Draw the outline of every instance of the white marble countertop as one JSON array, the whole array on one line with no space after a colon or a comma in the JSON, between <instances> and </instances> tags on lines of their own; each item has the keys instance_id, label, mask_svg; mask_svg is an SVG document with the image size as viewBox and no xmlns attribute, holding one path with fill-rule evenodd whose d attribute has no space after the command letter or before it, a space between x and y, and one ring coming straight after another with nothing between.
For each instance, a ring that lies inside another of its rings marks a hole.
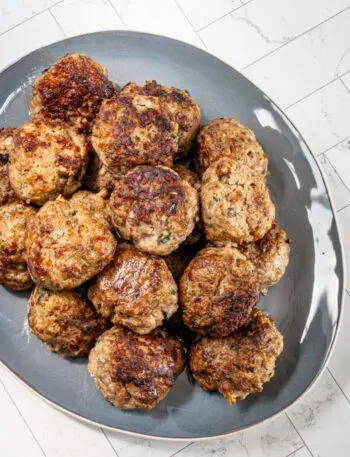
<instances>
[{"instance_id":1,"label":"white marble countertop","mask_svg":"<svg viewBox=\"0 0 350 457\"><path fill-rule=\"evenodd\" d=\"M146 31L171 36L203 48L227 61L251 79L279 104L300 129L325 171L334 201L343 237L346 259L350 259L350 239L347 228L350 224L350 0L77 0L0 0L0 70L20 57L37 48L65 37L98 30L115 29L129 29ZM0 457L38 456L55 457L169 457L174 455L181 457L233 456L238 457L346 457L350 455L350 346L348 336L350 332L350 298L347 292L343 323L335 350L326 370L314 388L298 403L276 419L247 432L223 439L200 443L182 442L169 443L133 438L87 426L57 411L39 399L0 367ZM348 268L347 287L350 292L350 268Z\"/></svg>"}]
</instances>

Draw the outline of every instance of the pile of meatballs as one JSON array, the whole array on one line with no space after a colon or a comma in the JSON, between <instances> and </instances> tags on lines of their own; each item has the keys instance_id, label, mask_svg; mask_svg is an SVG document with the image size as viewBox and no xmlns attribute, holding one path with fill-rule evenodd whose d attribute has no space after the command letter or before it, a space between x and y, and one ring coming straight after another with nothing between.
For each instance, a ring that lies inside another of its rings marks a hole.
<instances>
[{"instance_id":1,"label":"pile of meatballs","mask_svg":"<svg viewBox=\"0 0 350 457\"><path fill-rule=\"evenodd\" d=\"M120 90L108 77L107 69L84 54L65 55L34 81L30 120L18 128L5 127L0 130L0 283L8 289L21 290L32 288L28 308L28 320L32 333L50 349L64 357L88 356L88 370L104 398L118 408L150 410L164 399L187 364L192 377L204 390L220 392L231 405L262 388L274 375L276 360L283 348L283 339L272 319L256 307L260 297L283 276L289 260L290 246L285 232L275 221L275 209L266 186L268 159L252 131L232 118L217 118L200 128L200 108L187 91L161 85L154 81L146 81L144 85L129 83Z\"/></svg>"}]
</instances>

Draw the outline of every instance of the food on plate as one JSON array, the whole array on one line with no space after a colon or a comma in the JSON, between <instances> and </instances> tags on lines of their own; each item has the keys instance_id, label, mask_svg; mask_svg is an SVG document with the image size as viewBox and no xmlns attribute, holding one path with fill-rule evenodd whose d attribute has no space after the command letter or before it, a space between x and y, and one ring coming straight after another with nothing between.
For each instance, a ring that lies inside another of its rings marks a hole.
<instances>
[{"instance_id":1,"label":"food on plate","mask_svg":"<svg viewBox=\"0 0 350 457\"><path fill-rule=\"evenodd\" d=\"M178 134L179 138L177 155L181 157L187 154L198 131L200 126L200 120L201 114L199 105L194 100L187 91L171 87L167 87L159 84L153 80L151 81L146 81L145 85L139 86L134 83L129 83L122 89L122 93L156 97L158 98L162 112L173 122L178 123Z\"/></svg>"},{"instance_id":2,"label":"food on plate","mask_svg":"<svg viewBox=\"0 0 350 457\"><path fill-rule=\"evenodd\" d=\"M180 297L180 302L182 306L182 318L187 327L196 333L216 337L222 337L228 335L249 321L252 312L260 297L261 292L259 283L256 278L254 265L248 260L236 249L229 246L223 247L209 247L202 250L190 261L179 283Z\"/></svg>"},{"instance_id":3,"label":"food on plate","mask_svg":"<svg viewBox=\"0 0 350 457\"><path fill-rule=\"evenodd\" d=\"M107 191L103 189L100 193L95 193L88 191L84 190L80 190L73 195L70 200L71 205L74 205L76 203L83 206L88 210L91 217L96 218L100 222L105 224L108 229L112 229L111 215L111 211L108 204L107 198Z\"/></svg>"},{"instance_id":4,"label":"food on plate","mask_svg":"<svg viewBox=\"0 0 350 457\"><path fill-rule=\"evenodd\" d=\"M103 102L92 130L91 142L100 159L110 172L114 174L124 174L126 170L139 165L165 165L171 167L178 150L178 124L170 120L162 111L158 98L144 95L119 93L112 98Z\"/></svg>"},{"instance_id":5,"label":"food on plate","mask_svg":"<svg viewBox=\"0 0 350 457\"><path fill-rule=\"evenodd\" d=\"M8 169L9 155L13 148L13 133L14 129L10 127L5 128L0 128L0 206L9 202L17 197L11 186L8 174Z\"/></svg>"},{"instance_id":6,"label":"food on plate","mask_svg":"<svg viewBox=\"0 0 350 457\"><path fill-rule=\"evenodd\" d=\"M199 218L198 192L174 171L164 166L140 166L131 171L117 182L110 198L110 205L112 212L112 220L115 227L126 240L130 240L139 250L158 255L167 255L176 250L192 231Z\"/></svg>"},{"instance_id":7,"label":"food on plate","mask_svg":"<svg viewBox=\"0 0 350 457\"><path fill-rule=\"evenodd\" d=\"M162 257L166 263L176 282L178 282L190 261L194 256L184 244L176 250L166 256Z\"/></svg>"},{"instance_id":8,"label":"food on plate","mask_svg":"<svg viewBox=\"0 0 350 457\"><path fill-rule=\"evenodd\" d=\"M165 398L171 388L174 384L177 377L183 370L185 365L185 357L182 345L176 338L169 335L163 330L157 329L150 334L144 335L138 335L125 328L116 326L101 335L89 356L88 368L97 388L106 400L116 407L123 409L139 409L150 410Z\"/></svg>"},{"instance_id":9,"label":"food on plate","mask_svg":"<svg viewBox=\"0 0 350 457\"><path fill-rule=\"evenodd\" d=\"M197 165L201 176L207 168L216 161L221 158L226 157L251 167L258 174L266 175L268 163L267 157L263 150L257 141L253 131L242 125L233 118L219 118L211 121L202 127L197 138L196 153Z\"/></svg>"},{"instance_id":10,"label":"food on plate","mask_svg":"<svg viewBox=\"0 0 350 457\"><path fill-rule=\"evenodd\" d=\"M95 343L98 336L104 332L107 328L107 321L97 316L95 311L91 304L90 304L73 291L65 291L55 292L39 287L34 287L29 301L28 320L31 330L40 340L44 342L51 351L56 352L65 357L75 357L87 355Z\"/></svg>"},{"instance_id":11,"label":"food on plate","mask_svg":"<svg viewBox=\"0 0 350 457\"><path fill-rule=\"evenodd\" d=\"M8 168L10 181L15 193L24 201L42 205L49 200L53 200L61 194L65 196L71 195L81 186L88 162L87 147L84 138L73 129L58 121L53 121L39 119L35 121L29 121L15 130L13 136L14 148L11 154Z\"/></svg>"},{"instance_id":12,"label":"food on plate","mask_svg":"<svg viewBox=\"0 0 350 457\"><path fill-rule=\"evenodd\" d=\"M9 264L0 262L0 284L9 289L14 290L25 290L31 288L34 284L30 276L26 263L13 263Z\"/></svg>"},{"instance_id":13,"label":"food on plate","mask_svg":"<svg viewBox=\"0 0 350 457\"><path fill-rule=\"evenodd\" d=\"M164 260L149 255L138 251L131 246L121 245L116 250L114 258L110 264L98 275L96 281L90 288L88 294L89 299L94 305L99 314L105 317L109 317L114 324L121 324L139 334L147 334L159 326L178 309L178 303L177 286Z\"/></svg>"},{"instance_id":14,"label":"food on plate","mask_svg":"<svg viewBox=\"0 0 350 457\"><path fill-rule=\"evenodd\" d=\"M262 238L272 226L275 218L275 208L270 198L269 192L265 184L265 177L257 175L247 166L234 161L226 157L215 161L204 173L202 182L201 193L202 216L206 238L211 241L229 241L240 244L255 241Z\"/></svg>"},{"instance_id":15,"label":"food on plate","mask_svg":"<svg viewBox=\"0 0 350 457\"><path fill-rule=\"evenodd\" d=\"M190 353L190 368L194 378L202 388L208 391L219 391L225 398L228 403L232 405L238 401L244 399L250 394L262 391L265 383L269 382L274 375L276 360L283 350L283 337L275 326L273 320L258 309L254 309L249 323L226 338L215 338L202 337L192 345Z\"/></svg>"},{"instance_id":16,"label":"food on plate","mask_svg":"<svg viewBox=\"0 0 350 457\"><path fill-rule=\"evenodd\" d=\"M99 158L95 152L90 152L90 159L86 174L84 178L84 184L89 190L93 191L98 192L102 190L106 190L109 194L113 191L115 183L119 177L118 175L113 175L106 167Z\"/></svg>"},{"instance_id":17,"label":"food on plate","mask_svg":"<svg viewBox=\"0 0 350 457\"><path fill-rule=\"evenodd\" d=\"M116 91L114 85L108 78L108 73L106 68L93 60L85 54L74 53L68 54L61 58L33 82L33 97L30 104L30 108L33 118L58 119L78 128L81 132L88 132L103 100L112 97Z\"/></svg>"},{"instance_id":18,"label":"food on plate","mask_svg":"<svg viewBox=\"0 0 350 457\"><path fill-rule=\"evenodd\" d=\"M104 222L99 221L96 217L92 217L87 208L77 202L73 203L61 197L57 200L47 202L27 224L25 244L26 248L28 265L32 278L36 284L51 290L74 289L101 271L112 259L116 248L117 242L113 235Z\"/></svg>"}]
</instances>

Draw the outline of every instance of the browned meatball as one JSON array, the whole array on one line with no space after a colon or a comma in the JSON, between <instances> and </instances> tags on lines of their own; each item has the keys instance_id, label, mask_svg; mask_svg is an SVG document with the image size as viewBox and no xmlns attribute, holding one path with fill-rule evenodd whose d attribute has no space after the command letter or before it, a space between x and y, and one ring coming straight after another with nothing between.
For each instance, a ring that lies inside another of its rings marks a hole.
<instances>
[{"instance_id":1,"label":"browned meatball","mask_svg":"<svg viewBox=\"0 0 350 457\"><path fill-rule=\"evenodd\" d=\"M119 94L114 97L104 101L95 122L92 132L91 142L100 159L113 174L122 174L126 167L130 168L143 164L172 166L174 158L178 149L178 125L163 114L157 97L128 94Z\"/></svg>"},{"instance_id":2,"label":"browned meatball","mask_svg":"<svg viewBox=\"0 0 350 457\"><path fill-rule=\"evenodd\" d=\"M197 164L201 176L207 168L217 160L223 157L228 157L233 160L249 166L258 173L264 175L267 173L268 162L267 157L259 144L256 140L254 133L248 128L242 125L233 118L219 118L211 121L202 128L197 138Z\"/></svg>"},{"instance_id":3,"label":"browned meatball","mask_svg":"<svg viewBox=\"0 0 350 457\"><path fill-rule=\"evenodd\" d=\"M112 229L111 212L108 203L106 199L107 195L107 190L102 190L101 192L97 193L86 191L78 191L71 197L70 201L73 205L76 203L85 207L89 212L91 216L95 218L100 222L106 225L107 229Z\"/></svg>"},{"instance_id":4,"label":"browned meatball","mask_svg":"<svg viewBox=\"0 0 350 457\"><path fill-rule=\"evenodd\" d=\"M0 262L0 283L7 288L13 290L23 290L31 288L34 284L30 276L26 263L13 263L9 264L7 263L4 264Z\"/></svg>"},{"instance_id":5,"label":"browned meatball","mask_svg":"<svg viewBox=\"0 0 350 457\"><path fill-rule=\"evenodd\" d=\"M92 306L73 291L69 291L53 292L40 287L35 287L31 295L29 302L28 320L31 330L40 340L44 342L51 351L59 353L65 357L74 357L86 355L89 353L99 335L107 328L105 320L97 317L95 310Z\"/></svg>"},{"instance_id":6,"label":"browned meatball","mask_svg":"<svg viewBox=\"0 0 350 457\"><path fill-rule=\"evenodd\" d=\"M139 166L118 181L110 199L110 206L112 210L113 224L125 239L132 241L138 249L152 254L167 255L178 248L191 232L199 218L198 199L197 191L185 181L181 179L177 173L167 167L155 166Z\"/></svg>"},{"instance_id":7,"label":"browned meatball","mask_svg":"<svg viewBox=\"0 0 350 457\"><path fill-rule=\"evenodd\" d=\"M245 398L250 394L263 391L263 383L269 382L274 375L276 360L283 350L283 338L275 326L273 320L256 308L252 314L252 318L248 326L242 328L226 338L213 339L206 337L201 338L192 345L190 356L190 368L195 379L203 389L210 391L219 391L231 405Z\"/></svg>"},{"instance_id":8,"label":"browned meatball","mask_svg":"<svg viewBox=\"0 0 350 457\"><path fill-rule=\"evenodd\" d=\"M65 56L60 59L33 82L33 97L29 107L34 118L59 119L83 131L89 130L103 100L111 97L116 92L113 83L108 80L108 73L106 68L93 60L88 56L83 54L73 53Z\"/></svg>"},{"instance_id":9,"label":"browned meatball","mask_svg":"<svg viewBox=\"0 0 350 457\"><path fill-rule=\"evenodd\" d=\"M138 335L123 327L114 327L102 335L90 353L88 367L90 373L95 382L98 389L107 401L118 408L125 409L137 409L151 410L163 399L164 399L175 382L177 376L183 371L185 364L184 350L179 341L162 330L158 329L147 335Z\"/></svg>"},{"instance_id":10,"label":"browned meatball","mask_svg":"<svg viewBox=\"0 0 350 457\"><path fill-rule=\"evenodd\" d=\"M13 133L14 129L10 127L5 128L0 128L0 206L7 203L12 200L16 199L16 195L14 191L11 186L8 174L8 169L9 155L13 148Z\"/></svg>"},{"instance_id":11,"label":"browned meatball","mask_svg":"<svg viewBox=\"0 0 350 457\"><path fill-rule=\"evenodd\" d=\"M275 223L273 223L272 227L262 239L255 242L244 245L238 246L238 248L244 255L248 259L255 265L256 275L258 280L261 284L263 289L274 285L278 283L284 274L289 262L290 250L290 242L287 238L285 231Z\"/></svg>"},{"instance_id":12,"label":"browned meatball","mask_svg":"<svg viewBox=\"0 0 350 457\"><path fill-rule=\"evenodd\" d=\"M167 265L175 280L178 282L190 261L193 256L188 251L185 246L180 246L180 248L168 255L163 257L163 258Z\"/></svg>"},{"instance_id":13,"label":"browned meatball","mask_svg":"<svg viewBox=\"0 0 350 457\"><path fill-rule=\"evenodd\" d=\"M270 198L268 190L265 184L265 178L257 176L248 166L235 162L228 158L224 158L213 163L206 171L203 176L201 194L202 214L206 238L211 241L230 241L236 243L242 243L254 241L263 237L271 227L275 217L275 208Z\"/></svg>"},{"instance_id":14,"label":"browned meatball","mask_svg":"<svg viewBox=\"0 0 350 457\"><path fill-rule=\"evenodd\" d=\"M84 206L78 203L71 203L61 198L53 202L47 202L27 225L26 236L26 248L28 265L32 277L37 284L52 290L73 289L97 274L112 260L117 243L113 235L106 225L90 214Z\"/></svg>"},{"instance_id":15,"label":"browned meatball","mask_svg":"<svg viewBox=\"0 0 350 457\"><path fill-rule=\"evenodd\" d=\"M106 167L99 158L95 152L90 152L90 159L88 167L86 174L84 178L84 184L89 190L99 192L97 191L106 190L110 194L113 190L116 182L121 175L113 175Z\"/></svg>"},{"instance_id":16,"label":"browned meatball","mask_svg":"<svg viewBox=\"0 0 350 457\"><path fill-rule=\"evenodd\" d=\"M29 121L14 131L14 149L10 156L9 171L9 176L12 187L18 196L25 201L34 203L42 206L46 201L55 199L60 195L69 196L80 187L86 170L88 159L86 142L83 137L77 134L75 130L57 121L39 120Z\"/></svg>"},{"instance_id":17,"label":"browned meatball","mask_svg":"<svg viewBox=\"0 0 350 457\"><path fill-rule=\"evenodd\" d=\"M187 267L180 281L180 299L183 315L183 321L190 329L199 334L204 334L214 337L226 336L248 322L253 309L260 297L260 286L255 277L254 265L243 256L237 249L227 246L225 247L209 247L200 251Z\"/></svg>"},{"instance_id":18,"label":"browned meatball","mask_svg":"<svg viewBox=\"0 0 350 457\"><path fill-rule=\"evenodd\" d=\"M138 86L134 83L130 83L123 88L122 93L127 93L158 97L162 111L174 122L178 124L178 133L179 137L178 152L179 157L183 156L187 154L198 131L200 126L200 120L201 114L199 105L196 104L194 100L187 91L171 87L163 86L154 81L148 81L142 86Z\"/></svg>"},{"instance_id":19,"label":"browned meatball","mask_svg":"<svg viewBox=\"0 0 350 457\"><path fill-rule=\"evenodd\" d=\"M97 277L96 283L91 286L88 293L89 298L102 316L110 317L114 324L121 324L140 334L146 334L162 324L164 319L171 316L178 308L177 286L164 260L150 256L136 250L130 246L124 245L117 248L114 259Z\"/></svg>"}]
</instances>

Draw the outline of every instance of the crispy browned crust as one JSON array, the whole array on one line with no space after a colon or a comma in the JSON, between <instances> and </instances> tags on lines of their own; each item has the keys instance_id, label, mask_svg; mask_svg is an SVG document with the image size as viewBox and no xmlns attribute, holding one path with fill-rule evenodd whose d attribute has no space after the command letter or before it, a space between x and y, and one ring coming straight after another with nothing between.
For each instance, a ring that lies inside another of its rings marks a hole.
<instances>
[{"instance_id":1,"label":"crispy browned crust","mask_svg":"<svg viewBox=\"0 0 350 457\"><path fill-rule=\"evenodd\" d=\"M192 231L199 218L198 201L198 195L195 189L186 182L181 180L178 174L166 167L156 166L140 166L131 171L117 182L110 199L110 206L112 210L113 224L125 239L132 241L138 249L153 254L166 255L177 249L180 245Z\"/></svg>"},{"instance_id":2,"label":"crispy browned crust","mask_svg":"<svg viewBox=\"0 0 350 457\"><path fill-rule=\"evenodd\" d=\"M10 127L5 128L0 128L0 206L9 202L15 199L16 195L14 191L11 186L8 174L8 169L9 155L13 148L13 133L14 129Z\"/></svg>"},{"instance_id":3,"label":"crispy browned crust","mask_svg":"<svg viewBox=\"0 0 350 457\"><path fill-rule=\"evenodd\" d=\"M93 217L85 207L78 203L71 204L62 198L52 202L47 202L27 225L26 232L26 247L28 266L32 277L36 284L52 290L73 289L97 274L112 260L117 243L113 235L108 228L95 217Z\"/></svg>"},{"instance_id":4,"label":"crispy browned crust","mask_svg":"<svg viewBox=\"0 0 350 457\"><path fill-rule=\"evenodd\" d=\"M0 262L0 283L7 288L13 290L25 290L31 288L34 284L30 276L26 263L14 263L10 264L8 263L4 264Z\"/></svg>"},{"instance_id":5,"label":"crispy browned crust","mask_svg":"<svg viewBox=\"0 0 350 457\"><path fill-rule=\"evenodd\" d=\"M193 331L199 334L204 334L214 337L226 336L248 322L253 309L260 297L260 285L256 280L254 267L236 248L228 247L209 247L200 251L187 267L180 281L180 300L182 307L182 315L184 323Z\"/></svg>"},{"instance_id":6,"label":"crispy browned crust","mask_svg":"<svg viewBox=\"0 0 350 457\"><path fill-rule=\"evenodd\" d=\"M182 165L174 165L172 168L180 177L183 180L187 181L190 186L194 187L198 192L200 188L200 181L198 176L196 173Z\"/></svg>"},{"instance_id":7,"label":"crispy browned crust","mask_svg":"<svg viewBox=\"0 0 350 457\"><path fill-rule=\"evenodd\" d=\"M147 335L138 335L122 327L113 327L99 338L96 345L90 353L88 368L91 375L104 398L118 408L127 409L137 408L147 410L151 410L166 396L173 385L177 376L183 371L185 364L185 359L183 347L177 339L169 335L165 331L158 329Z\"/></svg>"},{"instance_id":8,"label":"crispy browned crust","mask_svg":"<svg viewBox=\"0 0 350 457\"><path fill-rule=\"evenodd\" d=\"M59 353L65 357L75 357L87 355L95 343L97 337L107 329L107 321L98 317L92 306L73 291L69 291L53 292L36 286L31 295L29 302L28 320L31 330L40 340L44 342L51 351Z\"/></svg>"},{"instance_id":9,"label":"crispy browned crust","mask_svg":"<svg viewBox=\"0 0 350 457\"><path fill-rule=\"evenodd\" d=\"M198 169L201 176L207 168L217 160L223 157L228 157L233 160L249 166L258 174L266 175L268 163L267 157L263 150L257 141L254 134L251 130L232 118L219 118L211 121L202 127L196 141L196 152Z\"/></svg>"},{"instance_id":10,"label":"crispy browned crust","mask_svg":"<svg viewBox=\"0 0 350 457\"><path fill-rule=\"evenodd\" d=\"M102 162L111 172L120 174L120 170L146 164L171 166L178 149L178 125L170 120L162 111L157 98L139 95L125 94L120 93L112 98L103 102L93 128L91 140L94 148Z\"/></svg>"},{"instance_id":11,"label":"crispy browned crust","mask_svg":"<svg viewBox=\"0 0 350 457\"><path fill-rule=\"evenodd\" d=\"M134 83L130 83L122 89L122 93L130 93L158 97L162 111L169 117L171 121L176 122L179 126L178 131L179 139L178 152L177 156L181 157L187 154L198 131L200 126L200 120L201 114L199 105L196 104L194 100L187 91L178 89L173 87L162 86L153 80L147 82L142 86L138 86Z\"/></svg>"},{"instance_id":12,"label":"crispy browned crust","mask_svg":"<svg viewBox=\"0 0 350 457\"><path fill-rule=\"evenodd\" d=\"M88 167L84 179L84 184L89 190L97 192L105 189L110 194L113 190L116 182L120 176L124 176L121 169L121 175L115 175L110 172L102 162L94 151L90 151L90 159Z\"/></svg>"},{"instance_id":13,"label":"crispy browned crust","mask_svg":"<svg viewBox=\"0 0 350 457\"><path fill-rule=\"evenodd\" d=\"M14 143L14 149L10 157L9 170L9 176L12 187L16 193L22 200L42 206L46 201L55 199L60 195L69 196L81 186L88 162L87 146L84 138L73 129L58 121L53 121L39 119L35 121L29 121L15 130L13 135Z\"/></svg>"},{"instance_id":14,"label":"crispy browned crust","mask_svg":"<svg viewBox=\"0 0 350 457\"><path fill-rule=\"evenodd\" d=\"M177 286L164 260L150 256L144 253L137 251L132 247L127 245L123 245L117 248L113 261L99 274L95 283L89 288L88 296L101 316L110 317L114 324L121 324L140 334L147 334L162 324L164 319L168 318L178 309Z\"/></svg>"},{"instance_id":15,"label":"crispy browned crust","mask_svg":"<svg viewBox=\"0 0 350 457\"><path fill-rule=\"evenodd\" d=\"M82 131L88 131L98 111L103 100L112 97L115 92L114 84L108 80L108 74L106 68L100 64L94 61L89 56L82 54L74 53L68 54L60 59L40 76L35 81L33 85L33 97L30 106L33 117L37 118L58 119L76 127Z\"/></svg>"},{"instance_id":16,"label":"crispy browned crust","mask_svg":"<svg viewBox=\"0 0 350 457\"><path fill-rule=\"evenodd\" d=\"M106 225L107 228L111 230L112 229L111 212L107 199L107 191L103 190L98 193L94 193L86 190L82 190L73 194L70 200L71 204L77 203L85 207L89 212L91 216L95 218L100 222Z\"/></svg>"},{"instance_id":17,"label":"crispy browned crust","mask_svg":"<svg viewBox=\"0 0 350 457\"><path fill-rule=\"evenodd\" d=\"M231 405L253 393L262 391L264 383L270 381L274 374L276 360L283 349L283 338L275 326L273 320L259 310L255 308L252 314L250 323L226 338L213 339L206 337L202 337L192 345L190 355L190 368L195 379L203 389L211 391L219 391Z\"/></svg>"}]
</instances>

